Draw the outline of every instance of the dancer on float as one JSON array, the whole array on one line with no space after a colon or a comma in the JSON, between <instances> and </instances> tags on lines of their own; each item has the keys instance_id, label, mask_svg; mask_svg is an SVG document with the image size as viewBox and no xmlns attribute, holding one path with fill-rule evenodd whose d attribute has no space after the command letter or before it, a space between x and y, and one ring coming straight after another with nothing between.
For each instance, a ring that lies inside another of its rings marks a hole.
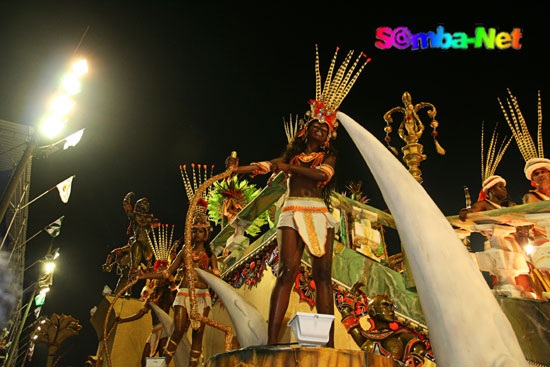
<instances>
[{"instance_id":1,"label":"dancer on float","mask_svg":"<svg viewBox=\"0 0 550 367\"><path fill-rule=\"evenodd\" d=\"M193 328L189 366L194 367L199 365L205 324L190 318L191 300L186 277L182 275L173 305L174 315L174 329L167 342L164 351L164 356L166 360L166 366L170 363L179 343L184 336L190 326ZM208 242L212 229L206 213L206 202L204 198L209 194L205 193L203 199L200 200L193 217L191 237L192 247L191 251L194 268L199 268L218 276L217 260L210 248ZM206 317L212 306L208 285L196 275L194 284L197 303L197 312ZM183 272L185 267L183 247L168 268L159 273L140 274L139 279L171 279L176 272ZM193 164L193 173L194 183L190 183L185 170L184 182L189 200L192 201L194 194L193 187L197 188L202 183L199 166L198 183L195 174L195 168Z\"/></svg>"},{"instance_id":2,"label":"dancer on float","mask_svg":"<svg viewBox=\"0 0 550 367\"><path fill-rule=\"evenodd\" d=\"M529 132L526 121L521 111L516 97L508 90L509 96L506 100L507 110L499 98L502 111L525 162L524 173L535 189L530 191L523 196L523 203L527 204L541 201L550 200L550 159L544 158L542 128L542 108L540 90L538 94L538 124L537 128L536 145L533 138ZM526 244L531 243L534 247L534 251L530 256L533 261L534 268L530 272L532 283L547 294L550 294L550 264L544 255L550 246L546 232L536 226L518 227L521 236L516 236L520 242ZM529 234L532 227L532 236Z\"/></svg>"},{"instance_id":3,"label":"dancer on float","mask_svg":"<svg viewBox=\"0 0 550 367\"><path fill-rule=\"evenodd\" d=\"M506 181L503 177L494 174L502 158L512 139L511 137L508 141L503 141L497 151L497 145L498 137L496 133L496 126L493 132L488 150L485 153L484 146L484 126L482 123L481 140L481 169L482 187L478 197L478 201L468 208L463 208L459 214L459 218L464 222L468 213L477 212L499 209L503 207L515 206L516 204L508 200L508 195L506 185Z\"/></svg>"},{"instance_id":4,"label":"dancer on float","mask_svg":"<svg viewBox=\"0 0 550 367\"><path fill-rule=\"evenodd\" d=\"M131 322L140 319L152 309L151 302L156 304L168 315L174 301L173 289L175 288L175 283L171 279L157 279L159 280L148 279L141 292L141 299L146 302L136 314L123 318L116 317L115 321L119 323ZM176 253L179 242L175 240L172 245L172 238L174 227L172 225L172 232L168 236L168 225L155 224L149 233L153 238L148 240L149 245L154 255L155 260L153 268L153 272L160 273L169 267L171 261L176 257ZM164 349L169 336L166 332L157 314L154 310L151 312L152 326L152 330L147 340L142 353L141 365L146 367L146 361L148 357L153 357L158 354L161 358L164 354Z\"/></svg>"},{"instance_id":5,"label":"dancer on float","mask_svg":"<svg viewBox=\"0 0 550 367\"><path fill-rule=\"evenodd\" d=\"M550 160L544 157L542 133L542 111L540 90L538 93L538 116L537 139L537 146L534 141L529 132L527 124L522 114L516 97L508 90L509 98L506 100L508 111L499 99L499 102L504 116L512 132L521 153L526 163L524 169L525 175L535 189L530 191L523 196L523 203L525 204L539 201L550 200Z\"/></svg>"},{"instance_id":6,"label":"dancer on float","mask_svg":"<svg viewBox=\"0 0 550 367\"><path fill-rule=\"evenodd\" d=\"M290 293L297 274L305 246L311 255L312 274L316 285L316 309L319 314L334 314L331 273L334 236L338 223L330 213L330 189L328 185L335 172L336 154L329 141L335 138L338 125L336 114L338 108L361 72L370 59L366 60L354 75L353 72L364 54L360 55L346 72L354 51L349 52L346 58L332 79L338 50L334 55L322 91L319 64L319 55L316 47L316 100L309 100L310 108L298 134L289 144L281 157L268 161L253 163L247 166L238 166L237 158L227 157L226 165L234 165L234 173L264 174L283 171L289 176L288 189L288 197L283 207L277 226L278 230L279 260L278 276L271 295L268 330L268 344L276 344L286 311L288 307ZM327 346L334 347L334 333L332 328Z\"/></svg>"},{"instance_id":7,"label":"dancer on float","mask_svg":"<svg viewBox=\"0 0 550 367\"><path fill-rule=\"evenodd\" d=\"M202 342L205 325L199 321L191 320L189 315L190 305L190 296L186 279L184 275L178 286L176 297L173 304L174 316L174 329L167 342L164 351L167 365L171 360L179 343L191 324L192 330L192 339L189 366L193 367L198 365L202 349ZM194 215L192 230L192 255L194 267L208 271L219 276L216 259L207 242L209 238L211 227L203 208ZM139 279L164 279L171 280L174 274L185 269L183 248L168 268L159 273L140 274ZM212 306L208 285L198 277L196 277L195 284L198 307L198 312L204 316L207 316Z\"/></svg>"}]
</instances>

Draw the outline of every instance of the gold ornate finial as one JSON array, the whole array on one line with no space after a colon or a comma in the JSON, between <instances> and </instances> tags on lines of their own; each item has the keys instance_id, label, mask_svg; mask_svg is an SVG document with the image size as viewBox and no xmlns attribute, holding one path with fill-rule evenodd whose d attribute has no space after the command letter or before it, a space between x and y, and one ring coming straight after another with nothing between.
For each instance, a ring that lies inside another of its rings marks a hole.
<instances>
[{"instance_id":1,"label":"gold ornate finial","mask_svg":"<svg viewBox=\"0 0 550 367\"><path fill-rule=\"evenodd\" d=\"M389 148L394 154L398 155L397 149L390 145L391 138L389 134L393 131L391 124L393 121L391 115L398 112L403 114L404 117L398 129L398 133L400 137L406 144L401 149L404 155L403 158L409 169L409 171L418 182L422 184L421 171L419 168L420 163L428 157L423 152L423 145L417 142L422 136L424 129L424 125L418 115L419 110L425 107L429 107L427 114L432 120L430 124L433 130L431 134L433 137L436 150L439 154L444 155L445 151L438 142L436 138L438 134L437 130L438 124L435 118L437 111L433 104L426 102L421 102L415 105L412 102L412 98L409 92L405 91L402 96L402 100L404 107L398 106L391 109L384 114L384 119L386 123L384 130L386 134L385 140Z\"/></svg>"}]
</instances>

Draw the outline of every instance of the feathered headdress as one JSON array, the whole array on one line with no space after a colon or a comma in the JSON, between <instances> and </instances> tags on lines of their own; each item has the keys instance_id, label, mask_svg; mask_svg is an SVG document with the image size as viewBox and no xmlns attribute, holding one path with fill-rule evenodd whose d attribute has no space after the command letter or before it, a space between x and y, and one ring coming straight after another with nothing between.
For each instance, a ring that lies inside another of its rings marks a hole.
<instances>
[{"instance_id":1,"label":"feathered headdress","mask_svg":"<svg viewBox=\"0 0 550 367\"><path fill-rule=\"evenodd\" d=\"M180 165L180 170L183 182L188 198L190 202L194 199L197 189L212 176L214 165L211 166L210 172L209 174L207 165L196 165L191 163L192 179L187 171L187 165ZM208 198L211 190L210 186L201 196L195 210L193 214L193 227L202 227L207 228L209 232L212 230L207 214Z\"/></svg>"},{"instance_id":2,"label":"feathered headdress","mask_svg":"<svg viewBox=\"0 0 550 367\"><path fill-rule=\"evenodd\" d=\"M512 137L506 141L506 137L497 149L498 134L496 132L496 125L493 131L487 152L485 152L484 145L484 123L482 123L481 138L481 170L482 188L479 194L478 201L486 199L487 197L488 190L500 182L506 184L505 178L494 174L502 158L512 139Z\"/></svg>"},{"instance_id":3,"label":"feathered headdress","mask_svg":"<svg viewBox=\"0 0 550 367\"><path fill-rule=\"evenodd\" d=\"M158 224L158 223L152 226L152 230L149 232L148 239L151 248L155 257L154 270L156 272L163 268L167 268L170 262L171 257L170 256L175 245L172 241L174 229L174 225L173 224L169 233L168 224Z\"/></svg>"},{"instance_id":4,"label":"feathered headdress","mask_svg":"<svg viewBox=\"0 0 550 367\"><path fill-rule=\"evenodd\" d=\"M363 52L359 55L348 70L348 66L351 62L354 51L349 51L343 62L337 70L333 77L339 47L337 47L329 68L323 87L320 71L320 66L318 49L317 45L315 46L316 52L315 70L316 80L316 94L315 99L309 101L310 109L306 114L307 122L302 126L298 136L301 137L305 135L308 126L310 122L316 120L329 126L329 132L327 141L336 137L336 130L338 123L336 119L336 115L339 107L355 83L362 70L371 59L366 57ZM354 74L354 72L362 56L366 58L365 62L360 67L358 71Z\"/></svg>"},{"instance_id":5,"label":"feathered headdress","mask_svg":"<svg viewBox=\"0 0 550 367\"><path fill-rule=\"evenodd\" d=\"M221 223L222 227L233 218L229 218L227 214L231 209L236 210L241 210L260 194L261 190L256 187L256 185L249 183L246 179L239 180L237 175L214 183L208 202L208 208L209 218L213 223L217 224ZM256 236L261 231L261 227L268 223L272 224L269 217L269 212L267 209L255 219L250 226L246 229L246 233L252 236Z\"/></svg>"},{"instance_id":6,"label":"feathered headdress","mask_svg":"<svg viewBox=\"0 0 550 367\"><path fill-rule=\"evenodd\" d=\"M516 141L519 149L526 163L524 170L527 179L531 180L532 174L536 169L543 168L550 170L550 160L544 157L542 133L542 112L540 91L538 91L538 116L537 139L537 146L528 130L526 121L522 114L516 97L508 90L509 98L506 99L506 108L498 98L502 111Z\"/></svg>"},{"instance_id":7,"label":"feathered headdress","mask_svg":"<svg viewBox=\"0 0 550 367\"><path fill-rule=\"evenodd\" d=\"M288 143L291 143L294 139L298 133L298 128L299 122L298 115L296 115L293 120L293 117L291 113L289 121L284 120L283 118L283 123Z\"/></svg>"}]
</instances>

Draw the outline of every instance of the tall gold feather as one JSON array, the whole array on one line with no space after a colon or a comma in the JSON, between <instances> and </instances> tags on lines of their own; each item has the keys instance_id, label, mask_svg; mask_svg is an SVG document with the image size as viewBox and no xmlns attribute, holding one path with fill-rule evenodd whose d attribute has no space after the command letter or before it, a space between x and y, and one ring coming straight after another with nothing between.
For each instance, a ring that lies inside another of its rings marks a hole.
<instances>
[{"instance_id":1,"label":"tall gold feather","mask_svg":"<svg viewBox=\"0 0 550 367\"><path fill-rule=\"evenodd\" d=\"M320 99L322 91L321 88L322 80L321 82L320 67L320 63L319 58L318 47L319 46L315 45L316 56L315 65L316 86L316 100Z\"/></svg>"}]
</instances>

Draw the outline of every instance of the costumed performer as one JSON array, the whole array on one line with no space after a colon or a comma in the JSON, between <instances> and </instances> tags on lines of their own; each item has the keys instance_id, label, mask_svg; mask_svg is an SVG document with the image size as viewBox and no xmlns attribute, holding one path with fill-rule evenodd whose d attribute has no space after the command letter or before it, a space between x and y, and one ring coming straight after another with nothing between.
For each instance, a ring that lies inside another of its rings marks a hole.
<instances>
[{"instance_id":1,"label":"costumed performer","mask_svg":"<svg viewBox=\"0 0 550 367\"><path fill-rule=\"evenodd\" d=\"M511 130L520 151L526 163L524 169L524 173L527 178L535 189L530 191L523 196L523 204L546 200L550 200L550 160L544 157L542 133L542 112L540 90L538 93L538 117L537 140L536 146L530 134L525 120L518 105L517 99L508 89L509 97L506 101L509 112L499 99L499 103L505 118Z\"/></svg>"},{"instance_id":2,"label":"costumed performer","mask_svg":"<svg viewBox=\"0 0 550 367\"><path fill-rule=\"evenodd\" d=\"M147 279L146 285L142 288L141 295L141 300L145 300L144 306L135 314L125 318L116 318L115 321L119 323L131 322L141 318L151 310L151 302L155 303L168 315L174 301L173 288L176 284L170 279ZM156 225L159 234L155 237L154 228L152 232L153 237L153 241L148 240L156 259L153 268L153 272L161 272L168 268L178 244L177 240L171 246L172 238L172 233L168 237L167 229L167 225ZM152 330L147 340L142 353L142 366L146 366L146 359L156 355L163 356L168 336L160 320L155 312L151 312L152 324Z\"/></svg>"},{"instance_id":3,"label":"costumed performer","mask_svg":"<svg viewBox=\"0 0 550 367\"><path fill-rule=\"evenodd\" d=\"M276 344L289 301L290 293L298 271L305 246L311 255L312 274L316 287L316 307L318 314L334 314L332 282L331 276L334 235L338 223L329 211L331 190L328 185L335 172L336 153L329 141L335 138L338 124L335 113L361 72L370 59L366 60L355 74L353 73L364 53L359 56L346 72L354 51L349 52L344 61L333 77L338 49L334 55L322 90L318 51L316 46L316 99L309 101L310 109L306 114L306 119L297 135L289 144L281 157L268 161L238 167L238 161L234 158L228 157L225 164L234 166L234 173L264 174L282 171L289 176L288 187L288 197L282 209L277 226L278 230L279 260L277 279L271 295L268 328L268 344ZM327 346L334 347L334 330L332 326Z\"/></svg>"},{"instance_id":4,"label":"costumed performer","mask_svg":"<svg viewBox=\"0 0 550 367\"><path fill-rule=\"evenodd\" d=\"M497 151L497 145L498 137L496 133L496 126L492 135L488 150L485 153L484 146L484 126L482 123L481 140L481 171L482 187L478 197L478 201L469 208L463 208L459 214L459 218L464 222L468 213L477 212L499 209L503 207L515 206L515 203L507 200L508 195L506 185L506 181L503 177L494 174L504 154L510 143L512 138L507 141L503 141Z\"/></svg>"},{"instance_id":5,"label":"costumed performer","mask_svg":"<svg viewBox=\"0 0 550 367\"><path fill-rule=\"evenodd\" d=\"M508 90L509 97L506 100L508 111L499 99L499 103L505 118L511 130L518 147L526 163L524 169L524 173L527 179L531 181L531 185L536 189L530 191L523 196L523 203L527 204L550 199L550 160L544 157L542 131L542 109L540 91L538 93L538 107L537 144L536 146L530 133L525 119L522 114L516 97ZM550 243L548 240L548 234L537 227L533 227L532 241L529 241L529 237L528 228L522 228L526 233L521 240L525 243L531 242L535 249L531 255L534 267L530 272L531 280L542 288L544 297L550 298L550 263L547 259L550 252Z\"/></svg>"},{"instance_id":6,"label":"costumed performer","mask_svg":"<svg viewBox=\"0 0 550 367\"><path fill-rule=\"evenodd\" d=\"M192 337L189 366L193 367L198 366L202 350L202 343L205 324L190 318L191 302L189 288L186 277L182 275L173 305L174 315L174 329L167 342L164 351L167 366L171 360L179 343L191 325L192 328ZM218 276L217 260L210 248L208 242L212 229L206 213L206 201L201 198L193 217L191 240L192 245L191 252L194 268L199 268ZM197 312L207 317L212 305L208 285L196 275L194 284L197 303ZM168 268L159 273L141 274L138 278L145 279L171 279L176 272L183 272L185 268L184 253L186 249L182 248ZM193 164L194 188L199 187L201 183L200 170L198 177L198 185L195 175L195 168ZM186 186L187 194L191 202L194 195L193 187ZM209 194L205 193L204 198Z\"/></svg>"}]
</instances>

